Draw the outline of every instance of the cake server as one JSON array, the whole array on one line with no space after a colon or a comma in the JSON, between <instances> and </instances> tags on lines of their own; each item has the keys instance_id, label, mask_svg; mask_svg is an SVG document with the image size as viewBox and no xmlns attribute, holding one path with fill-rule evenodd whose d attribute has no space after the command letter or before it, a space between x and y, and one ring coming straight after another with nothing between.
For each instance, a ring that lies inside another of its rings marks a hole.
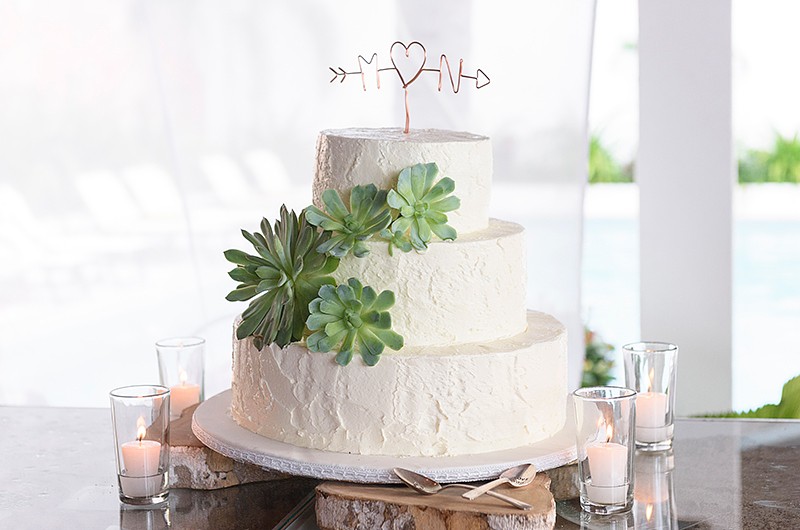
<instances>
[{"instance_id":1,"label":"cake server","mask_svg":"<svg viewBox=\"0 0 800 530\"><path fill-rule=\"evenodd\" d=\"M450 484L442 485L430 478L415 472L401 468L394 468L393 471L400 480L412 489L423 495L434 495L447 488L455 487L465 489L475 489L474 486L463 484ZM487 491L486 493L498 499L506 502L517 508L524 510L528 510L533 509L531 505L508 496L497 493L493 491Z\"/></svg>"},{"instance_id":2,"label":"cake server","mask_svg":"<svg viewBox=\"0 0 800 530\"><path fill-rule=\"evenodd\" d=\"M503 472L498 479L496 479L463 494L462 497L472 500L486 493L490 493L490 490L499 485L506 483L514 487L521 487L526 486L532 482L537 472L536 467L532 464L523 464L509 469Z\"/></svg>"}]
</instances>

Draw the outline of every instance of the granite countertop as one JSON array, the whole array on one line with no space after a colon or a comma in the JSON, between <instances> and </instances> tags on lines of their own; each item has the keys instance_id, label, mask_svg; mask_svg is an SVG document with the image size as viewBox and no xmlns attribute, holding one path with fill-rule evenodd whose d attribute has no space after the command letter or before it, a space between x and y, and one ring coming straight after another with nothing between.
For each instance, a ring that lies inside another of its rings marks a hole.
<instances>
[{"instance_id":1,"label":"granite countertop","mask_svg":"<svg viewBox=\"0 0 800 530\"><path fill-rule=\"evenodd\" d=\"M315 487L315 480L296 478L239 486L215 491L171 490L169 503L156 510L129 509L118 501L110 416L108 409L0 407L0 528L156 529L161 528L225 529L230 528L272 528ZM661 489L668 484L669 499L660 498L654 514L668 522L652 528L800 528L800 421L722 420L677 420L674 454L670 456L668 479L655 477ZM581 528L581 515L575 500L559 501L556 529ZM634 528L634 517L640 528L643 515L637 511L623 519L582 520L583 528ZM644 459L642 465L659 467L663 464Z\"/></svg>"}]
</instances>

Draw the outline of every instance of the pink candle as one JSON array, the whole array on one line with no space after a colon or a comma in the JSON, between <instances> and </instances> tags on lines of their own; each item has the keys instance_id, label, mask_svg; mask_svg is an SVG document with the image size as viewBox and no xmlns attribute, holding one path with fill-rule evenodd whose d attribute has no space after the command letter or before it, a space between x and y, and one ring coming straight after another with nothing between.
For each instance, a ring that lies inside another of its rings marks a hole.
<instances>
[{"instance_id":1,"label":"pink candle","mask_svg":"<svg viewBox=\"0 0 800 530\"><path fill-rule=\"evenodd\" d=\"M182 370L180 376L181 384L170 387L170 415L174 418L180 416L183 410L195 404L200 402L200 396L201 390L200 385L186 382L187 378L186 372Z\"/></svg>"},{"instance_id":2,"label":"pink candle","mask_svg":"<svg viewBox=\"0 0 800 530\"><path fill-rule=\"evenodd\" d=\"M608 441L588 446L586 450L592 483L587 484L587 494L590 500L599 504L617 504L624 503L628 490L626 482L627 472L628 450L625 446ZM613 430L609 426L607 438L609 441L613 437Z\"/></svg>"},{"instance_id":3,"label":"pink candle","mask_svg":"<svg viewBox=\"0 0 800 530\"><path fill-rule=\"evenodd\" d=\"M636 398L636 423L637 427L645 427L650 428L663 427L666 425L667 403L667 394L658 392L644 392L638 394Z\"/></svg>"},{"instance_id":4,"label":"pink candle","mask_svg":"<svg viewBox=\"0 0 800 530\"><path fill-rule=\"evenodd\" d=\"M161 443L153 440L145 440L146 430L144 418L140 417L137 422L138 426L137 440L123 443L121 447L122 458L124 466L124 478L122 479L123 491L128 497L143 497L154 494L157 490L160 478L159 470Z\"/></svg>"},{"instance_id":5,"label":"pink candle","mask_svg":"<svg viewBox=\"0 0 800 530\"><path fill-rule=\"evenodd\" d=\"M137 440L122 444L121 448L125 471L125 475L131 477L144 477L158 474L161 444L159 442L151 440Z\"/></svg>"}]
</instances>

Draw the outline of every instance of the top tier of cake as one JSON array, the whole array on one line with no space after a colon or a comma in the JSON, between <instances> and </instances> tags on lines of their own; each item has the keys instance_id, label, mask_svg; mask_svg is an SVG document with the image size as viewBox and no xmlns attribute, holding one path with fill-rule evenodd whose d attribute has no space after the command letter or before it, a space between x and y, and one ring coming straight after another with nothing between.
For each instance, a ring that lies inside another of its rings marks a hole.
<instances>
[{"instance_id":1,"label":"top tier of cake","mask_svg":"<svg viewBox=\"0 0 800 530\"><path fill-rule=\"evenodd\" d=\"M375 184L378 188L389 189L394 186L401 170L416 163L437 162L441 176L451 177L456 183L455 195L461 199L461 205L458 210L448 213L449 223L460 235L485 229L489 223L488 213L492 172L492 158L490 138L469 133L429 129L413 130L405 135L400 128L369 129L353 128L347 129L321 131L317 145L317 164L313 187L313 202L318 207L323 207L321 196L326 189L337 189L347 202L351 188L357 185Z\"/></svg>"}]
</instances>

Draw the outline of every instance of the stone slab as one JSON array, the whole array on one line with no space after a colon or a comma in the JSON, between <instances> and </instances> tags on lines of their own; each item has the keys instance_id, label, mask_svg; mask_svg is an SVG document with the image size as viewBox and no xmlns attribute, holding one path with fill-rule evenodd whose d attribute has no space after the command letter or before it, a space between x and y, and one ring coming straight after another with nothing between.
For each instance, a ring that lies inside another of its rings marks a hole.
<instances>
[{"instance_id":1,"label":"stone slab","mask_svg":"<svg viewBox=\"0 0 800 530\"><path fill-rule=\"evenodd\" d=\"M568 500L580 497L578 468L577 463L568 465L546 471L551 480L550 490L556 501Z\"/></svg>"},{"instance_id":2,"label":"stone slab","mask_svg":"<svg viewBox=\"0 0 800 530\"><path fill-rule=\"evenodd\" d=\"M192 415L197 407L196 405L185 410L179 419L172 421L170 425L170 487L204 490L214 490L242 484L283 479L286 475L266 470L254 465L239 462L213 451L201 443L192 432L191 427Z\"/></svg>"}]
</instances>

